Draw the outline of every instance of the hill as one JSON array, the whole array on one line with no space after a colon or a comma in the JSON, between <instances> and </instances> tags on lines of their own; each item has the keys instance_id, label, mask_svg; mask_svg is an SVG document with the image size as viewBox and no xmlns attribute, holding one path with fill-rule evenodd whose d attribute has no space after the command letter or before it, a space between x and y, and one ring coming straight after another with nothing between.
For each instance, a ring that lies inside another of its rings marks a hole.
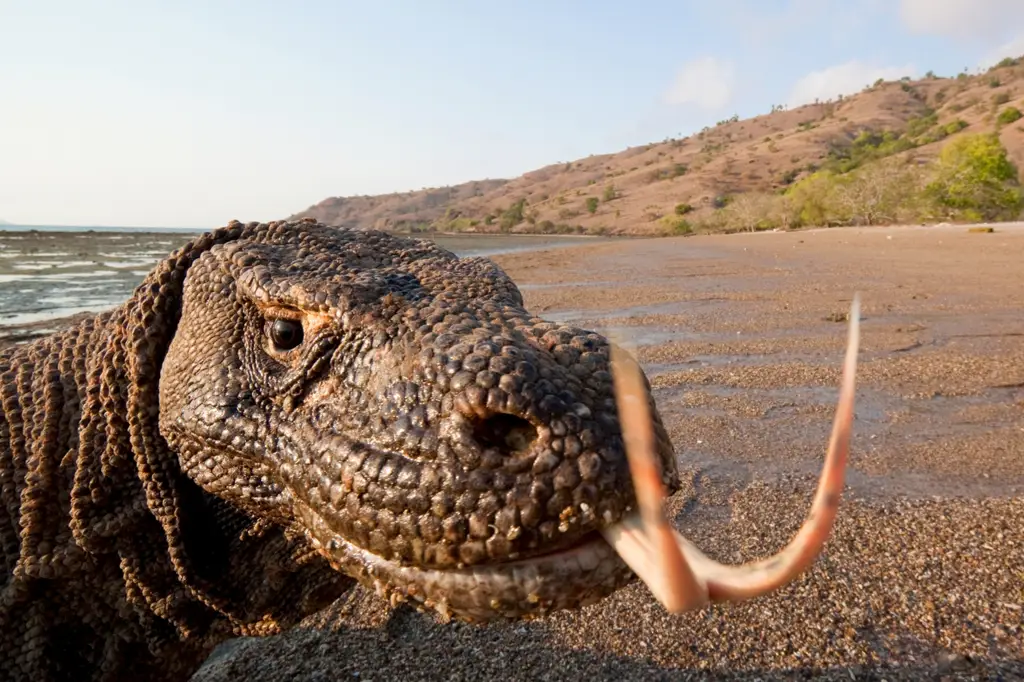
<instances>
[{"instance_id":1,"label":"hill","mask_svg":"<svg viewBox=\"0 0 1024 682\"><path fill-rule=\"evenodd\" d=\"M311 216L330 224L401 231L566 232L609 234L675 234L699 230L753 229L804 224L870 223L897 220L1018 218L1021 208L1003 196L997 210L989 210L987 197L965 201L935 184L942 163L956 163L951 158L979 152L966 149L984 137L1012 174L1000 181L1008 187L1018 185L1024 161L1024 121L1017 121L1024 106L1024 58L1008 59L984 73L943 78L930 73L920 80L879 81L854 95L793 108L776 106L768 113L740 121L736 116L682 139L673 139L537 169L514 179L481 180L448 187L374 196L328 198L291 218ZM856 203L869 186L888 189L889 199L874 198L869 209ZM940 158L943 148L963 147Z\"/></svg>"}]
</instances>

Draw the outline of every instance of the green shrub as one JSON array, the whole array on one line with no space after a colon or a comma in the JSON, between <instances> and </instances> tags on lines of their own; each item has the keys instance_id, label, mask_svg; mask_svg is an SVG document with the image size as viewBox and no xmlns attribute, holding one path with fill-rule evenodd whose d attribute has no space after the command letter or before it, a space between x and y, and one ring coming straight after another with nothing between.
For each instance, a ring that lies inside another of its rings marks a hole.
<instances>
[{"instance_id":1,"label":"green shrub","mask_svg":"<svg viewBox=\"0 0 1024 682\"><path fill-rule=\"evenodd\" d=\"M688 203L683 202L676 205L674 209L674 213L678 216L682 216L688 214L694 210L693 206Z\"/></svg>"},{"instance_id":2,"label":"green shrub","mask_svg":"<svg viewBox=\"0 0 1024 682\"><path fill-rule=\"evenodd\" d=\"M838 173L847 173L870 161L884 158L916 147L918 143L909 135L905 135L892 131L879 132L870 130L863 130L852 140L838 138L830 141L825 168ZM915 130L928 122L931 115L915 125Z\"/></svg>"},{"instance_id":3,"label":"green shrub","mask_svg":"<svg viewBox=\"0 0 1024 682\"><path fill-rule=\"evenodd\" d=\"M586 210L591 214L596 213L599 203L598 197L588 197L585 202Z\"/></svg>"},{"instance_id":4,"label":"green shrub","mask_svg":"<svg viewBox=\"0 0 1024 682\"><path fill-rule=\"evenodd\" d=\"M947 135L951 135L956 133L968 127L968 123L960 118L945 125L944 129Z\"/></svg>"},{"instance_id":5,"label":"green shrub","mask_svg":"<svg viewBox=\"0 0 1024 682\"><path fill-rule=\"evenodd\" d=\"M512 204L508 209L504 211L501 215L499 226L502 232L507 232L517 225L523 222L524 218L525 199L520 199Z\"/></svg>"},{"instance_id":6,"label":"green shrub","mask_svg":"<svg viewBox=\"0 0 1024 682\"><path fill-rule=\"evenodd\" d=\"M664 226L663 233L670 236L675 235L688 235L693 233L693 227L689 221L681 217L675 216L664 216L657 221Z\"/></svg>"},{"instance_id":7,"label":"green shrub","mask_svg":"<svg viewBox=\"0 0 1024 682\"><path fill-rule=\"evenodd\" d=\"M999 125L1005 125L1013 123L1020 119L1024 116L1020 110L1015 107L1007 107L1000 112L996 120Z\"/></svg>"},{"instance_id":8,"label":"green shrub","mask_svg":"<svg viewBox=\"0 0 1024 682\"><path fill-rule=\"evenodd\" d=\"M836 178L833 172L826 170L813 173L793 184L785 193L794 208L795 218L794 222L799 225L805 225L824 226L832 223L837 212L836 207Z\"/></svg>"},{"instance_id":9,"label":"green shrub","mask_svg":"<svg viewBox=\"0 0 1024 682\"><path fill-rule=\"evenodd\" d=\"M997 135L993 133L983 133L955 138L943 148L937 163L936 177L926 187L926 194L949 214L973 220L1013 219L1019 216L1024 205L1024 196L1019 185L1018 170L1010 160Z\"/></svg>"},{"instance_id":10,"label":"green shrub","mask_svg":"<svg viewBox=\"0 0 1024 682\"><path fill-rule=\"evenodd\" d=\"M932 113L926 116L913 118L908 120L905 134L913 137L917 137L932 127L937 124L937 114Z\"/></svg>"}]
</instances>

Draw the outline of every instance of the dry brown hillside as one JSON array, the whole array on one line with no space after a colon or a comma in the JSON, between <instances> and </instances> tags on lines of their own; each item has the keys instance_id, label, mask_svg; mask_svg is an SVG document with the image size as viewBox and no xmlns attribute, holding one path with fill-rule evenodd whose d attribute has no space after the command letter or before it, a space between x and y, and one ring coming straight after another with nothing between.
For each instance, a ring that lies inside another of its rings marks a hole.
<instances>
[{"instance_id":1,"label":"dry brown hillside","mask_svg":"<svg viewBox=\"0 0 1024 682\"><path fill-rule=\"evenodd\" d=\"M729 119L683 139L673 139L537 169L512 180L482 180L449 187L375 196L329 198L292 217L311 216L331 224L397 230L427 230L663 234L667 221L681 204L688 204L697 217L725 199L748 193L778 192L819 168L836 167L858 136L889 133L889 139L903 139L898 153L920 159L933 159L947 141L965 133L997 131L1013 163L1024 169L1024 120L1006 122L1005 109L1024 108L1024 58L1004 61L984 74L879 82L857 94L832 101L778 110L746 120Z\"/></svg>"}]
</instances>

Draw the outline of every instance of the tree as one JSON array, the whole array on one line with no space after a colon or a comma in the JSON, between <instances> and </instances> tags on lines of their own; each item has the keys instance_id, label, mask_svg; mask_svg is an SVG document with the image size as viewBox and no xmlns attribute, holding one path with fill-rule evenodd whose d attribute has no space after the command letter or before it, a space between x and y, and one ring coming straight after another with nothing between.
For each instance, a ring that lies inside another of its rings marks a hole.
<instances>
[{"instance_id":1,"label":"tree","mask_svg":"<svg viewBox=\"0 0 1024 682\"><path fill-rule=\"evenodd\" d=\"M513 204L501 214L500 228L502 232L509 232L512 228L524 221L525 199L521 199L513 203Z\"/></svg>"},{"instance_id":2,"label":"tree","mask_svg":"<svg viewBox=\"0 0 1024 682\"><path fill-rule=\"evenodd\" d=\"M794 224L808 226L826 226L835 222L835 203L836 185L835 176L829 171L818 171L793 184L786 193L792 204L795 214Z\"/></svg>"},{"instance_id":3,"label":"tree","mask_svg":"<svg viewBox=\"0 0 1024 682\"><path fill-rule=\"evenodd\" d=\"M957 137L943 147L938 160L936 175L926 188L927 195L950 214L972 220L1012 219L1019 216L1024 205L1017 169L1010 160L997 135L992 132Z\"/></svg>"},{"instance_id":4,"label":"tree","mask_svg":"<svg viewBox=\"0 0 1024 682\"><path fill-rule=\"evenodd\" d=\"M834 199L840 214L857 224L874 225L900 222L901 214L906 213L913 198L919 191L919 173L915 166L903 159L887 158L861 168L848 176L842 177L835 187Z\"/></svg>"},{"instance_id":5,"label":"tree","mask_svg":"<svg viewBox=\"0 0 1024 682\"><path fill-rule=\"evenodd\" d=\"M727 224L734 229L749 231L754 231L771 227L770 217L772 212L772 197L763 194L752 192L736 195L723 211L726 215Z\"/></svg>"}]
</instances>

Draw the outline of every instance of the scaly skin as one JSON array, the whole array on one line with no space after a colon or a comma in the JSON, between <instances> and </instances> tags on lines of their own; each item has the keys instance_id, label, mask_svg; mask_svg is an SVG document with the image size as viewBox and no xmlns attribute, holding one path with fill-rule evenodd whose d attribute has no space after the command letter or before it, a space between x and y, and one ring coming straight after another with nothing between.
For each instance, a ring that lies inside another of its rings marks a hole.
<instances>
[{"instance_id":1,"label":"scaly skin","mask_svg":"<svg viewBox=\"0 0 1024 682\"><path fill-rule=\"evenodd\" d=\"M544 322L527 312L515 283L487 259L460 259L431 243L304 222L229 225L188 244L158 265L123 306L29 345L0 350L0 661L0 677L17 680L184 679L226 637L277 633L332 602L357 580L392 598L470 621L537 616L598 601L635 577L596 532L620 520L636 505L617 417L606 339L591 332ZM669 491L679 484L672 447L655 410L656 444Z\"/></svg>"}]
</instances>

